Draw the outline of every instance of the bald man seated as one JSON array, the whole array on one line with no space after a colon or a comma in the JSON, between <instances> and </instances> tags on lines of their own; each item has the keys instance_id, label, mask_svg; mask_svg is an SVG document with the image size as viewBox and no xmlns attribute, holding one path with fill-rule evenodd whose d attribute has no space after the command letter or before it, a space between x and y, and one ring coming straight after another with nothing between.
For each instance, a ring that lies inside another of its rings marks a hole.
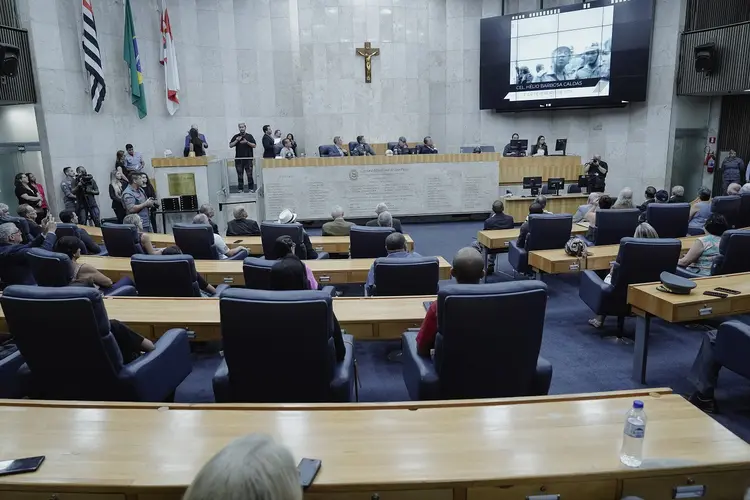
<instances>
[{"instance_id":1,"label":"bald man seated","mask_svg":"<svg viewBox=\"0 0 750 500\"><path fill-rule=\"evenodd\" d=\"M464 247L458 251L454 257L452 265L451 274L458 284L479 284L484 275L484 265L482 255L474 247ZM418 355L430 357L430 352L434 347L438 324L437 313L437 301L433 301L430 306L422 323L416 339Z\"/></svg>"},{"instance_id":2,"label":"bald man seated","mask_svg":"<svg viewBox=\"0 0 750 500\"><path fill-rule=\"evenodd\" d=\"M421 255L415 252L408 252L406 244L406 240L403 234L396 232L389 234L385 240L385 245L387 253L386 258L400 258L421 257ZM374 273L375 264L374 261L369 270L365 288L369 295L374 285L375 278Z\"/></svg>"}]
</instances>

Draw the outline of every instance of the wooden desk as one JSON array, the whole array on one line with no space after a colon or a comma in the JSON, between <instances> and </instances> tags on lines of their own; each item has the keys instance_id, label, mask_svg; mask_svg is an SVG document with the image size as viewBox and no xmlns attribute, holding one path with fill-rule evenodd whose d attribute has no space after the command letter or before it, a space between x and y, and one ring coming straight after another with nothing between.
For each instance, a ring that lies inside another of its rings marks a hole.
<instances>
[{"instance_id":1,"label":"wooden desk","mask_svg":"<svg viewBox=\"0 0 750 500\"><path fill-rule=\"evenodd\" d=\"M574 181L577 183L579 175L585 173L580 156L567 156L557 155L537 157L503 157L499 153L500 185L521 184L524 177L541 176L544 181L550 178L562 178L566 179L566 185Z\"/></svg>"},{"instance_id":2,"label":"wooden desk","mask_svg":"<svg viewBox=\"0 0 750 500\"><path fill-rule=\"evenodd\" d=\"M322 284L338 284L365 283L370 267L375 259L326 259L322 260L309 260L304 263L311 269L316 279ZM218 261L204 260L195 260L196 269L211 285L226 284L234 286L244 286L243 262L223 260ZM115 282L124 276L132 277L131 258L86 256L82 256L79 262L91 264ZM442 257L438 257L440 269L440 279L446 280L450 278L451 265Z\"/></svg>"},{"instance_id":3,"label":"wooden desk","mask_svg":"<svg viewBox=\"0 0 750 500\"><path fill-rule=\"evenodd\" d=\"M348 253L349 249L350 241L348 236L310 236L311 242L316 251L323 251L331 253ZM262 245L260 236L246 236L242 237L228 236L224 236L225 243L231 248L239 246L244 246L251 255L263 255ZM149 233L154 246L161 248L175 244L173 234ZM103 244L103 240L101 228L89 226L78 226L87 231L94 241L98 244ZM409 251L414 251L414 241L408 234L404 235Z\"/></svg>"},{"instance_id":4,"label":"wooden desk","mask_svg":"<svg viewBox=\"0 0 750 500\"><path fill-rule=\"evenodd\" d=\"M564 249L529 251L529 265L537 272L552 274L575 272L586 270L604 270L609 269L611 264L617 257L620 245L588 246L589 255L581 257L575 257L566 254ZM681 238L683 255L690 249L698 236Z\"/></svg>"},{"instance_id":5,"label":"wooden desk","mask_svg":"<svg viewBox=\"0 0 750 500\"><path fill-rule=\"evenodd\" d=\"M546 210L556 214L563 213L575 214L579 206L586 204L588 198L588 194L561 194L556 196L552 195L547 195L547 201ZM523 222L529 213L529 207L534 201L535 197L530 196L526 197L513 196L503 198L505 209L505 213L512 216L517 222Z\"/></svg>"},{"instance_id":6,"label":"wooden desk","mask_svg":"<svg viewBox=\"0 0 750 500\"><path fill-rule=\"evenodd\" d=\"M633 397L422 409L370 409L270 410L142 409L116 406L87 408L72 404L48 402L46 406L4 404L0 409L0 452L8 457L46 455L46 461L36 473L0 477L0 496L14 500L29 500L53 498L83 500L177 500L209 458L234 439L251 432L267 433L290 450L296 462L305 456L321 459L323 465L313 485L305 494L306 500L351 500L377 498L385 500L505 500L544 497L583 500L613 500L632 495L651 500L673 498L673 488L705 485L705 500L740 499L750 484L750 446L678 395L642 396L649 419L644 449L646 459L640 468L629 469L618 462L624 413L632 403Z\"/></svg>"},{"instance_id":7,"label":"wooden desk","mask_svg":"<svg viewBox=\"0 0 750 500\"><path fill-rule=\"evenodd\" d=\"M703 320L719 316L729 316L750 312L750 273L737 274L695 279L697 286L689 295L679 295L662 292L657 289L658 283L641 284L629 286L627 299L637 317L636 328L635 348L632 377L645 384L648 350L648 342L651 318L657 317L671 323L676 323ZM740 291L741 295L730 295L724 299L703 295L704 291L715 289L717 287L723 287Z\"/></svg>"},{"instance_id":8,"label":"wooden desk","mask_svg":"<svg viewBox=\"0 0 750 500\"><path fill-rule=\"evenodd\" d=\"M151 339L156 339L171 328L187 328L191 333L191 341L213 341L221 339L220 323L219 300L214 298L153 298L131 297L109 297L104 302L109 318L118 320L126 324L142 335ZM423 302L436 299L434 296L416 296L414 297L359 297L334 299L334 311L342 328L359 339L399 339L406 329L419 327L426 313ZM0 309L0 331L7 331L4 314Z\"/></svg>"}]
</instances>

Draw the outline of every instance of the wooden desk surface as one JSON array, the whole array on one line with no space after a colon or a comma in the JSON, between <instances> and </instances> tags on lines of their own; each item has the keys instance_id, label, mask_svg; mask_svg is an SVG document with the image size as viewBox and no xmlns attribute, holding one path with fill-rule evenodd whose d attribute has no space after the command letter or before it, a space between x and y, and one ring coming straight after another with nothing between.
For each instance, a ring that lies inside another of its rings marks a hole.
<instances>
[{"instance_id":1,"label":"wooden desk surface","mask_svg":"<svg viewBox=\"0 0 750 500\"><path fill-rule=\"evenodd\" d=\"M348 236L310 236L311 242L316 251L325 251L331 253L348 253L350 242ZM230 236L223 236L224 240L230 248L234 248L238 246L243 246L248 249L249 253L253 255L263 255L261 236L246 236L242 237ZM175 244L173 234L149 233L154 246L161 248ZM90 226L79 226L86 230L92 238L98 244L102 244L103 240L101 228ZM404 235L409 251L414 251L414 241L408 234Z\"/></svg>"},{"instance_id":2,"label":"wooden desk surface","mask_svg":"<svg viewBox=\"0 0 750 500\"><path fill-rule=\"evenodd\" d=\"M364 283L374 259L326 259L322 260L311 260L305 261L305 265L309 267L318 281L323 284L335 284ZM234 261L222 260L218 261L204 260L195 260L196 269L211 285L226 284L237 286L244 286L243 261ZM130 258L112 257L82 256L80 262L90 264L115 281L125 276L133 277ZM451 265L442 257L438 257L440 270L440 279L450 279Z\"/></svg>"},{"instance_id":3,"label":"wooden desk surface","mask_svg":"<svg viewBox=\"0 0 750 500\"><path fill-rule=\"evenodd\" d=\"M14 498L48 498L39 492L98 492L97 498L105 498L104 493L140 495L139 500L158 493L158 499L177 499L210 457L235 438L251 432L266 433L290 449L296 461L304 457L317 457L324 464L305 498L370 498L371 492L384 490L384 499L514 499L541 492L575 499L614 499L621 489L623 496L662 487L671 493L673 482L684 486L688 474L696 484L709 483L707 498L741 498L750 481L750 446L677 395L643 396L649 419L644 447L645 461L641 468L629 469L618 462L624 415L631 403L631 397L582 401L541 402L532 404L422 409L413 412L405 409L305 411L169 410L0 406L0 454L10 457L46 455L46 460L37 473L0 477L0 488ZM337 491L362 492L357 496L329 496ZM660 493L645 498L672 498Z\"/></svg>"},{"instance_id":4,"label":"wooden desk surface","mask_svg":"<svg viewBox=\"0 0 750 500\"><path fill-rule=\"evenodd\" d=\"M688 295L680 295L662 292L657 289L660 283L653 283L637 285L630 285L628 291L628 303L632 305L636 314L647 313L670 322L680 322L698 320L718 316L740 314L750 312L750 273L735 274L694 279L697 285ZM725 299L703 295L703 291L714 290L717 286L740 291L740 295L730 295Z\"/></svg>"},{"instance_id":5,"label":"wooden desk surface","mask_svg":"<svg viewBox=\"0 0 750 500\"><path fill-rule=\"evenodd\" d=\"M511 241L517 240L521 229L517 227L512 229L496 230L482 230L477 233L477 240L480 244L489 249L494 249L507 248ZM573 223L570 235L585 234L588 229L588 225L583 223Z\"/></svg>"}]
</instances>

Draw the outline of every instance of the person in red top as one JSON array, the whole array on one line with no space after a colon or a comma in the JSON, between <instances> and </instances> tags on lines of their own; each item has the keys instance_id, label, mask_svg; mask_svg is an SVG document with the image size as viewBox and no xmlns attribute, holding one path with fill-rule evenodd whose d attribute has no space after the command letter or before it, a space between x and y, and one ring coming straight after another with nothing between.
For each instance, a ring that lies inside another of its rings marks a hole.
<instances>
[{"instance_id":1,"label":"person in red top","mask_svg":"<svg viewBox=\"0 0 750 500\"><path fill-rule=\"evenodd\" d=\"M28 181L31 187L36 189L41 199L41 206L40 204L41 211L37 211L37 215L36 220L37 224L40 224L42 219L46 217L48 213L48 204L46 198L45 192L43 186L37 182L35 175L31 173L27 173Z\"/></svg>"},{"instance_id":2,"label":"person in red top","mask_svg":"<svg viewBox=\"0 0 750 500\"><path fill-rule=\"evenodd\" d=\"M482 256L474 247L464 247L457 252L453 260L451 274L456 280L458 284L478 284L484 275L484 265ZM429 308L423 321L417 336L417 350L419 355L424 356L430 356L430 352L434 347L438 324L437 317L437 301L433 301Z\"/></svg>"}]
</instances>

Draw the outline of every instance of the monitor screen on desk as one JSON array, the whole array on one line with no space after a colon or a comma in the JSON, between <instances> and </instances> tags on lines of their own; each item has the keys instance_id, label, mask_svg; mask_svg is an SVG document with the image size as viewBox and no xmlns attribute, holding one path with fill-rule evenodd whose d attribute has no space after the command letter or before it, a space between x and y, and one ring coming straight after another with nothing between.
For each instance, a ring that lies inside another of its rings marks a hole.
<instances>
[{"instance_id":1,"label":"monitor screen on desk","mask_svg":"<svg viewBox=\"0 0 750 500\"><path fill-rule=\"evenodd\" d=\"M528 139L512 139L510 142L511 154L515 156L525 156L528 149Z\"/></svg>"},{"instance_id":2,"label":"monitor screen on desk","mask_svg":"<svg viewBox=\"0 0 750 500\"><path fill-rule=\"evenodd\" d=\"M532 177L523 177L523 189L538 189L542 187L542 176L534 176Z\"/></svg>"},{"instance_id":3,"label":"monitor screen on desk","mask_svg":"<svg viewBox=\"0 0 750 500\"><path fill-rule=\"evenodd\" d=\"M547 182L548 191L558 194L559 191L564 189L564 178L549 178Z\"/></svg>"}]
</instances>

